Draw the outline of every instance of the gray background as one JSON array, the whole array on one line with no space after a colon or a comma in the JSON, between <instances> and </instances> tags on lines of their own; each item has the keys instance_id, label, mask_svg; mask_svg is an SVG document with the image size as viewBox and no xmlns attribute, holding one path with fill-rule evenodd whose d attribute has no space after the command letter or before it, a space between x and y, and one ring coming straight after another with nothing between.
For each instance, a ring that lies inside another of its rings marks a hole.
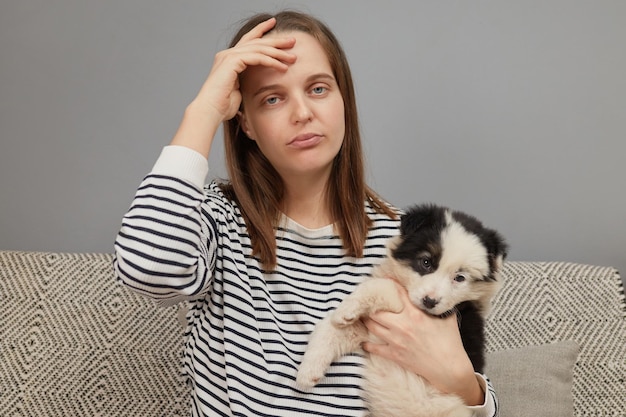
<instances>
[{"instance_id":1,"label":"gray background","mask_svg":"<svg viewBox=\"0 0 626 417\"><path fill-rule=\"evenodd\" d=\"M428 200L468 211L502 232L511 244L510 260L561 260L614 266L626 273L626 196L624 192L626 141L626 2L620 0L478 1L414 1L398 2L328 1L305 2L172 0L1 0L0 11L0 249L82 252L111 252L117 229L137 186L177 128L184 109L208 74L215 53L226 45L238 21L254 12L289 7L317 14L336 32L349 56L355 79L371 185L398 207ZM211 155L212 175L224 176L221 139Z\"/></svg>"}]
</instances>

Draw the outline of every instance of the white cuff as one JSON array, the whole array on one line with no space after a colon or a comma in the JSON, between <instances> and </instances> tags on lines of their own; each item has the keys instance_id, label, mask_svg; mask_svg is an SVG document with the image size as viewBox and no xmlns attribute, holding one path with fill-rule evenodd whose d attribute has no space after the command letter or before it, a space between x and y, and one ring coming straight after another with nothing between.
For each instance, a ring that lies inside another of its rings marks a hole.
<instances>
[{"instance_id":1,"label":"white cuff","mask_svg":"<svg viewBox=\"0 0 626 417\"><path fill-rule=\"evenodd\" d=\"M495 415L496 407L495 400L491 391L489 390L487 381L484 375L479 373L475 373L478 381L484 394L484 399L482 405L472 406L467 407L472 411L472 417L490 417Z\"/></svg>"},{"instance_id":2,"label":"white cuff","mask_svg":"<svg viewBox=\"0 0 626 417\"><path fill-rule=\"evenodd\" d=\"M201 190L205 183L209 168L207 159L195 150L182 146L169 145L164 147L150 174L171 176L181 179L194 185Z\"/></svg>"}]
</instances>

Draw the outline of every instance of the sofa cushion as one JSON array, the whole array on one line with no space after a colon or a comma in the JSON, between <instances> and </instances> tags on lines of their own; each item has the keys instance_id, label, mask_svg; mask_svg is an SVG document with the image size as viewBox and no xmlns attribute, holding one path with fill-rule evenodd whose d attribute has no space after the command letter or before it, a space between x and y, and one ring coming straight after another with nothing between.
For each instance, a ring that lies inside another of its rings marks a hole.
<instances>
[{"instance_id":1,"label":"sofa cushion","mask_svg":"<svg viewBox=\"0 0 626 417\"><path fill-rule=\"evenodd\" d=\"M508 417L524 417L533 416L554 417L573 416L572 377L573 370L578 354L578 344L573 341L565 341L539 346L532 346L489 353L486 358L487 362L486 372L491 380L498 395L500 415Z\"/></svg>"},{"instance_id":2,"label":"sofa cushion","mask_svg":"<svg viewBox=\"0 0 626 417\"><path fill-rule=\"evenodd\" d=\"M626 408L626 326L624 295L621 279L615 268L563 262L506 262L503 271L503 286L494 301L492 311L487 321L486 331L488 352L493 352L548 344L559 341L573 340L579 344L579 354L573 369L572 391L575 416L621 415ZM536 383L531 379L528 384ZM494 389L499 393L497 384Z\"/></svg>"}]
</instances>

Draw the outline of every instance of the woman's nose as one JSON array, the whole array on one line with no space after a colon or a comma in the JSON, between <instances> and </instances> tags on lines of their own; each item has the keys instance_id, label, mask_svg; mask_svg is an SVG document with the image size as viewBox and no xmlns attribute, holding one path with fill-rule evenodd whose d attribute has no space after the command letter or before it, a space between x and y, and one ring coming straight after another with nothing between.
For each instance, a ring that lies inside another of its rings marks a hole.
<instances>
[{"instance_id":1,"label":"woman's nose","mask_svg":"<svg viewBox=\"0 0 626 417\"><path fill-rule=\"evenodd\" d=\"M313 117L313 113L311 108L305 97L299 97L293 99L292 121L295 123L301 123L310 121Z\"/></svg>"}]
</instances>

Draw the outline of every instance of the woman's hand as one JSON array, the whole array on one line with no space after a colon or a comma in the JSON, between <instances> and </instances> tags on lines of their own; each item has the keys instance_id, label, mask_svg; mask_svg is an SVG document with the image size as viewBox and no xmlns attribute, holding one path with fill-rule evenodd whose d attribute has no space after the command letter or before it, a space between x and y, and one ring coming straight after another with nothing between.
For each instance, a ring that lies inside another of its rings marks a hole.
<instances>
[{"instance_id":1,"label":"woman's hand","mask_svg":"<svg viewBox=\"0 0 626 417\"><path fill-rule=\"evenodd\" d=\"M463 347L455 315L443 319L430 316L412 304L405 289L396 285L405 308L399 313L379 312L364 321L369 331L380 339L381 343L366 342L362 345L365 351L392 360L407 370L421 376L442 392L458 394L469 405L478 405L484 402L484 394L476 377L470 360Z\"/></svg>"},{"instance_id":2,"label":"woman's hand","mask_svg":"<svg viewBox=\"0 0 626 417\"><path fill-rule=\"evenodd\" d=\"M282 37L274 36L263 38L263 35L274 27L276 23L275 17L261 23L244 35L234 47L221 51L216 54L212 69L205 83L201 89L196 99L206 105L214 108L224 121L235 116L239 108L241 101L238 78L241 73L249 66L255 66L259 65L273 68L280 71L286 71L289 64L295 62L296 56L286 51L294 46L296 40L292 37Z\"/></svg>"},{"instance_id":3,"label":"woman's hand","mask_svg":"<svg viewBox=\"0 0 626 417\"><path fill-rule=\"evenodd\" d=\"M242 99L239 89L239 76L247 67L260 65L270 67L280 71L286 71L289 64L295 62L296 56L286 51L294 46L296 40L292 37L272 36L263 38L263 35L274 27L277 22L274 17L254 27L250 32L246 33L234 47L218 52L215 57L213 65L208 77L194 100L188 107L180 127L171 144L191 147L208 157L212 140L221 122L228 120L236 115Z\"/></svg>"}]
</instances>

